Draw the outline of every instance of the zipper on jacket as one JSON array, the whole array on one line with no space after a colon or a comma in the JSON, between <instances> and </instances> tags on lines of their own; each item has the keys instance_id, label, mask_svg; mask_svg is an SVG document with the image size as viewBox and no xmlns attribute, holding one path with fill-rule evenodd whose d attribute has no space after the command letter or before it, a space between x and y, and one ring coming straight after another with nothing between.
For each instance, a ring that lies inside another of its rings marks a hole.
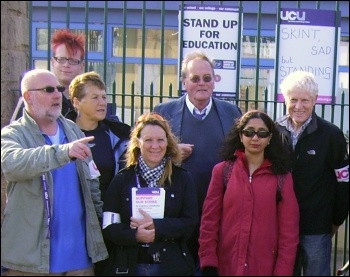
<instances>
[{"instance_id":1,"label":"zipper on jacket","mask_svg":"<svg viewBox=\"0 0 350 277\"><path fill-rule=\"evenodd\" d=\"M249 181L251 184L252 178L252 176L249 176Z\"/></svg>"}]
</instances>

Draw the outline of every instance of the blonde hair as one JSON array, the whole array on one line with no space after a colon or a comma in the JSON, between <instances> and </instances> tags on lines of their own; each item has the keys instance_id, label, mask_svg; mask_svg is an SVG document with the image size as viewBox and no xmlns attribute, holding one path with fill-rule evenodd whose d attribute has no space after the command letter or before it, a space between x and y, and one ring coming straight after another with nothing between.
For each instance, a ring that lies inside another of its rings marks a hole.
<instances>
[{"instance_id":1,"label":"blonde hair","mask_svg":"<svg viewBox=\"0 0 350 277\"><path fill-rule=\"evenodd\" d=\"M84 98L86 91L85 93L85 88L90 85L96 86L98 88L102 90L106 90L106 87L101 77L97 72L91 71L92 72L88 72L77 75L71 82L69 86L69 95L72 102L74 97L75 97L80 101Z\"/></svg>"},{"instance_id":2,"label":"blonde hair","mask_svg":"<svg viewBox=\"0 0 350 277\"><path fill-rule=\"evenodd\" d=\"M142 114L139 118L138 118L131 132L130 139L127 150L126 155L126 167L137 165L140 154L140 149L138 145L138 140L140 136L141 131L148 125L155 125L161 127L165 131L168 143L165 155L167 159L164 172L162 176L159 181L159 185L163 186L166 179L171 183L172 167L172 162L176 163L181 161L181 152L178 146L178 140L176 136L172 133L171 128L167 120L163 118L160 114L153 112Z\"/></svg>"}]
</instances>

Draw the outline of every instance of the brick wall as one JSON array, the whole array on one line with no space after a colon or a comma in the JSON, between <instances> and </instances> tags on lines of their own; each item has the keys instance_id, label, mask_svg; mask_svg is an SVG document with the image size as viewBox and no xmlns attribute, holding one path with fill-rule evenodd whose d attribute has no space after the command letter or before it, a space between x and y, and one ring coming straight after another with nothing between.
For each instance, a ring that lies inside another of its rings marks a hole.
<instances>
[{"instance_id":1,"label":"brick wall","mask_svg":"<svg viewBox=\"0 0 350 277\"><path fill-rule=\"evenodd\" d=\"M29 52L29 30L28 7L28 1L1 1L1 129L9 123L9 122L19 96L19 92L15 90L19 89L19 76L28 69L29 61L28 62ZM1 221L3 218L3 212L5 205L5 197L6 181L1 171Z\"/></svg>"}]
</instances>

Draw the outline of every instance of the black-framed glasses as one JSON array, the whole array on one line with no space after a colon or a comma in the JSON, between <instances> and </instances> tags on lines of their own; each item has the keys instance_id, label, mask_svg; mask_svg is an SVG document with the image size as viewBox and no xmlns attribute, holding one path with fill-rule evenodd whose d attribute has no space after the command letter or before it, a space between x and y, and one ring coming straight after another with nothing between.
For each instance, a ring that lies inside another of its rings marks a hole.
<instances>
[{"instance_id":1,"label":"black-framed glasses","mask_svg":"<svg viewBox=\"0 0 350 277\"><path fill-rule=\"evenodd\" d=\"M190 80L194 83L199 83L201 80L202 78L203 81L207 83L212 81L212 79L213 79L211 75L205 75L201 78L201 77L197 75L194 75L190 77Z\"/></svg>"},{"instance_id":2,"label":"black-framed glasses","mask_svg":"<svg viewBox=\"0 0 350 277\"><path fill-rule=\"evenodd\" d=\"M249 129L244 129L246 130L242 130L242 134L247 137L251 138L255 136L256 135L260 138L265 138L269 137L270 133L269 131L265 130L253 131L255 130Z\"/></svg>"},{"instance_id":3,"label":"black-framed glasses","mask_svg":"<svg viewBox=\"0 0 350 277\"><path fill-rule=\"evenodd\" d=\"M77 59L62 57L53 57L57 62L62 64L66 63L67 60L69 64L72 65L76 65L80 64L81 61Z\"/></svg>"},{"instance_id":4,"label":"black-framed glasses","mask_svg":"<svg viewBox=\"0 0 350 277\"><path fill-rule=\"evenodd\" d=\"M65 87L63 86L59 86L55 87L51 86L47 86L47 87L35 89L28 89L28 91L44 91L48 93L53 93L55 90L56 88L60 93L61 91L61 93L65 91Z\"/></svg>"}]
</instances>

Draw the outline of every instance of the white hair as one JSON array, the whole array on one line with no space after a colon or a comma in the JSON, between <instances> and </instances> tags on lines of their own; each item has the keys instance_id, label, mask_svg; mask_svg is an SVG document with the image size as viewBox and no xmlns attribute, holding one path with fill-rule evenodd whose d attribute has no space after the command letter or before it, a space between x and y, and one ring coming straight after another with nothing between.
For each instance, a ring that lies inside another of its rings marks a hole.
<instances>
[{"instance_id":1,"label":"white hair","mask_svg":"<svg viewBox=\"0 0 350 277\"><path fill-rule=\"evenodd\" d=\"M281 82L280 87L282 93L285 99L287 99L290 92L291 92L298 89L304 91L310 95L311 97L316 98L318 94L318 84L316 83L314 74L304 71L296 71L292 73L291 73Z\"/></svg>"}]
</instances>

